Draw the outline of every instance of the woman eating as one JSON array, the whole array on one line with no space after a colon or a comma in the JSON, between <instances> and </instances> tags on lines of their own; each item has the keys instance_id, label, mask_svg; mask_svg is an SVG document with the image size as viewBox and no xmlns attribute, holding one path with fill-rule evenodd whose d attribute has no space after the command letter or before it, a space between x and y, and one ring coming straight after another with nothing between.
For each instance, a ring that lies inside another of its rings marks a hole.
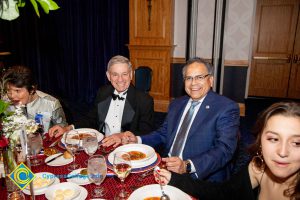
<instances>
[{"instance_id":1,"label":"woman eating","mask_svg":"<svg viewBox=\"0 0 300 200\"><path fill-rule=\"evenodd\" d=\"M67 124L64 112L59 100L50 95L43 92L37 90L37 85L30 69L26 67L22 66L13 66L7 70L7 71L4 75L4 79L6 80L6 84L7 96L10 102L12 103L11 110L14 110L17 105L24 106L24 113L28 118L37 120L37 122L42 123L44 127L44 131L47 132L50 127L54 125L59 124L65 126Z\"/></svg>"}]
</instances>

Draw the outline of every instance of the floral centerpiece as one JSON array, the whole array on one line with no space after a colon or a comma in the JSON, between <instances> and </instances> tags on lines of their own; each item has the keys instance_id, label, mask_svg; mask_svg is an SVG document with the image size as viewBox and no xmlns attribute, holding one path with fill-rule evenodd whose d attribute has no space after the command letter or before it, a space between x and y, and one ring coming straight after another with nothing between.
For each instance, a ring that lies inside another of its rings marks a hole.
<instances>
[{"instance_id":1,"label":"floral centerpiece","mask_svg":"<svg viewBox=\"0 0 300 200\"><path fill-rule=\"evenodd\" d=\"M23 113L23 109L22 105L16 106L16 109L14 111L10 111L9 107L11 102L4 100L5 93L5 83L6 81L4 76L0 81L0 93L1 97L0 102L0 151L2 151L5 174L9 174L16 168L19 161L18 158L18 154L17 147L20 148L20 134L23 129L28 134L36 133L41 126L32 119L28 119ZM19 189L17 187L9 178L6 177L6 186L8 192L13 192ZM25 158L21 149L22 157ZM26 160L21 160L22 162ZM0 174L4 172L0 172Z\"/></svg>"}]
</instances>

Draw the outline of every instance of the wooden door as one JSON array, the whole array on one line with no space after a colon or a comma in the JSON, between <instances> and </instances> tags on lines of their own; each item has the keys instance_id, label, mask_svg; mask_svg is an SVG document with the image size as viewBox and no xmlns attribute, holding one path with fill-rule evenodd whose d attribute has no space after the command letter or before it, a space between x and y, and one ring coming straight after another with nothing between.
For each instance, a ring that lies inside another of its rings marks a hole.
<instances>
[{"instance_id":1,"label":"wooden door","mask_svg":"<svg viewBox=\"0 0 300 200\"><path fill-rule=\"evenodd\" d=\"M252 54L253 56L251 64L250 73L249 96L285 97L287 97L288 91L291 68L291 63L295 38L299 7L299 0L258 0L257 3L255 25Z\"/></svg>"},{"instance_id":2,"label":"wooden door","mask_svg":"<svg viewBox=\"0 0 300 200\"><path fill-rule=\"evenodd\" d=\"M300 99L300 17L298 17L297 32L296 30L295 42L294 47L293 58L291 62L292 64L290 78L288 94L288 98L295 98Z\"/></svg>"}]
</instances>

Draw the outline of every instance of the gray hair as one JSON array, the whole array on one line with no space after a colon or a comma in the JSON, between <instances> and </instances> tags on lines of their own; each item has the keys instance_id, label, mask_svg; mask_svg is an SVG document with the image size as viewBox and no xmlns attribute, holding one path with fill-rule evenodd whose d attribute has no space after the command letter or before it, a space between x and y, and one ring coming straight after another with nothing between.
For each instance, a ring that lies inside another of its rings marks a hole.
<instances>
[{"instance_id":1,"label":"gray hair","mask_svg":"<svg viewBox=\"0 0 300 200\"><path fill-rule=\"evenodd\" d=\"M122 63L127 64L130 71L132 70L132 65L128 58L125 57L120 55L118 55L113 57L112 57L108 63L107 67L107 71L109 71L110 67L115 64L119 64Z\"/></svg>"},{"instance_id":2,"label":"gray hair","mask_svg":"<svg viewBox=\"0 0 300 200\"><path fill-rule=\"evenodd\" d=\"M192 64L194 63L203 64L206 68L208 72L208 75L209 73L212 77L213 76L214 70L213 65L210 63L201 58L197 57L195 57L190 59L186 62L186 63L182 70L183 77L185 77L187 67Z\"/></svg>"}]
</instances>

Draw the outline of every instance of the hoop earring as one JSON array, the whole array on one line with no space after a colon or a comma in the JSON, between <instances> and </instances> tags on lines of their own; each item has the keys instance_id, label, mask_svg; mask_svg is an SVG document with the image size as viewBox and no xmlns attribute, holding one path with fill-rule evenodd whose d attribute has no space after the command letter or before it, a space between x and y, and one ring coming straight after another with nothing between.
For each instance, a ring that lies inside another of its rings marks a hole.
<instances>
[{"instance_id":1,"label":"hoop earring","mask_svg":"<svg viewBox=\"0 0 300 200\"><path fill-rule=\"evenodd\" d=\"M252 160L255 164L255 166L259 167L260 169L260 170L264 171L265 167L265 165L262 153L261 146L260 147L257 151L256 154L257 155L253 157Z\"/></svg>"}]
</instances>

